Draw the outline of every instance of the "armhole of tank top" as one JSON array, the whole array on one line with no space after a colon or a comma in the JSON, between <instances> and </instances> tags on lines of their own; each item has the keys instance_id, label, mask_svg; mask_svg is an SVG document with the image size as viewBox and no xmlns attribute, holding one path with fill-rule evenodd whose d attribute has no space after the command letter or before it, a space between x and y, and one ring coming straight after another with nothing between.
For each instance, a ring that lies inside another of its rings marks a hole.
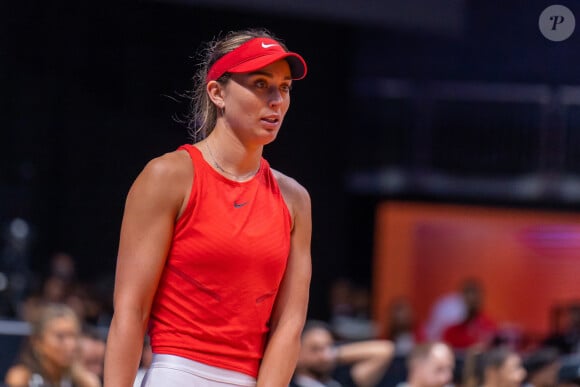
<instances>
[{"instance_id":1,"label":"armhole of tank top","mask_svg":"<svg viewBox=\"0 0 580 387\"><path fill-rule=\"evenodd\" d=\"M176 223L180 222L184 217L192 211L194 196L195 182L196 168L196 164L194 161L194 155L192 154L193 150L193 145L189 144L178 147L179 150L185 150L188 154L192 167L192 178L190 183L189 196L187 199L187 203L181 215L177 218Z\"/></svg>"},{"instance_id":2,"label":"armhole of tank top","mask_svg":"<svg viewBox=\"0 0 580 387\"><path fill-rule=\"evenodd\" d=\"M270 167L266 160L263 161L266 163L267 171L270 175L272 180L276 185L277 190L283 205L284 205L284 211L286 215L289 229L291 233L292 232L294 221L292 214L290 210L290 206L283 193L281 186L276 177L275 171Z\"/></svg>"},{"instance_id":3,"label":"armhole of tank top","mask_svg":"<svg viewBox=\"0 0 580 387\"><path fill-rule=\"evenodd\" d=\"M291 233L293 229L294 221L290 208L280 188L278 188L279 190L279 194L284 205L284 211L286 215L287 218L288 228L290 232Z\"/></svg>"}]
</instances>

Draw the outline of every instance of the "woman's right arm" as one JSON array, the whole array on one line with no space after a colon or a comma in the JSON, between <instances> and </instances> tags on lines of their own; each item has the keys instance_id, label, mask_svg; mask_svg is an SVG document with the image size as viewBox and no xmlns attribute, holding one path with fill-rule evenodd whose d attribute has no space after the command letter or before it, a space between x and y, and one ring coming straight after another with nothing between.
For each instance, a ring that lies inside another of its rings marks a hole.
<instances>
[{"instance_id":1,"label":"woman's right arm","mask_svg":"<svg viewBox=\"0 0 580 387\"><path fill-rule=\"evenodd\" d=\"M105 360L104 385L108 387L128 387L132 386L140 360L142 345L152 303L170 245L175 221L185 204L193 173L189 156L184 151L177 151L153 160L147 164L132 186L127 197L121 229L116 271L114 298L114 313L109 330Z\"/></svg>"}]
</instances>

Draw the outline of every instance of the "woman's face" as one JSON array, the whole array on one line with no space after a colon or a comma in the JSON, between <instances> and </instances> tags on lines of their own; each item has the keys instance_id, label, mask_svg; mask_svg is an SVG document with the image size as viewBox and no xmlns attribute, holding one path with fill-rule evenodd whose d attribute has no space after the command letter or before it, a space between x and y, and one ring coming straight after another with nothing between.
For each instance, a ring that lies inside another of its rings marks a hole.
<instances>
[{"instance_id":1,"label":"woman's face","mask_svg":"<svg viewBox=\"0 0 580 387\"><path fill-rule=\"evenodd\" d=\"M525 378L526 372L522 365L521 359L518 355L512 354L506 360L503 365L499 370L501 386L508 387L519 387Z\"/></svg>"},{"instance_id":2,"label":"woman's face","mask_svg":"<svg viewBox=\"0 0 580 387\"><path fill-rule=\"evenodd\" d=\"M35 349L39 356L52 365L64 369L70 367L76 355L77 351L79 336L79 327L77 321L72 317L64 316L55 318L47 323L44 332L34 342Z\"/></svg>"},{"instance_id":3,"label":"woman's face","mask_svg":"<svg viewBox=\"0 0 580 387\"><path fill-rule=\"evenodd\" d=\"M225 123L244 141L254 142L258 145L264 145L274 140L277 135L290 104L291 73L288 63L284 60L280 60L261 69L250 73L232 74L222 93L225 106Z\"/></svg>"},{"instance_id":4,"label":"woman's face","mask_svg":"<svg viewBox=\"0 0 580 387\"><path fill-rule=\"evenodd\" d=\"M320 328L313 328L306 332L302 338L298 366L309 374L324 380L331 375L335 365L335 355L333 349L334 341L330 333L326 329Z\"/></svg>"}]
</instances>

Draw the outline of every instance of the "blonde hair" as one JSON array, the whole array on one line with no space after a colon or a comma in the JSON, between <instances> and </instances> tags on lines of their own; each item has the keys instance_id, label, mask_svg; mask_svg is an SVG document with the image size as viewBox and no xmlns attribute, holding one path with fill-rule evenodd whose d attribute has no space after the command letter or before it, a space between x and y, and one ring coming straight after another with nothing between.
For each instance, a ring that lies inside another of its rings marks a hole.
<instances>
[{"instance_id":1,"label":"blonde hair","mask_svg":"<svg viewBox=\"0 0 580 387\"><path fill-rule=\"evenodd\" d=\"M50 303L41 306L30 321L31 327L31 337L38 338L42 336L50 322L56 319L64 317L74 319L80 330L80 323L77 315L74 310L65 304L55 303Z\"/></svg>"}]
</instances>

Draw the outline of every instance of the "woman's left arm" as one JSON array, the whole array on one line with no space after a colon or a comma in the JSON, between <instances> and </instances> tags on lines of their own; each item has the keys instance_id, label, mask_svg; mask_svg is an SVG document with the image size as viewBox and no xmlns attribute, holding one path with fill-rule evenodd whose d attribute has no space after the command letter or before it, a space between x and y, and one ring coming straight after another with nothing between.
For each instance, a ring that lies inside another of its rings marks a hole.
<instances>
[{"instance_id":1,"label":"woman's left arm","mask_svg":"<svg viewBox=\"0 0 580 387\"><path fill-rule=\"evenodd\" d=\"M293 224L290 250L286 270L280 286L270 321L270 333L260 368L256 387L284 387L288 385L295 369L300 345L300 338L306 317L308 304L311 273L311 257L310 248L312 227L310 198L307 191L295 181L286 177L279 180L280 186L293 216Z\"/></svg>"}]
</instances>

